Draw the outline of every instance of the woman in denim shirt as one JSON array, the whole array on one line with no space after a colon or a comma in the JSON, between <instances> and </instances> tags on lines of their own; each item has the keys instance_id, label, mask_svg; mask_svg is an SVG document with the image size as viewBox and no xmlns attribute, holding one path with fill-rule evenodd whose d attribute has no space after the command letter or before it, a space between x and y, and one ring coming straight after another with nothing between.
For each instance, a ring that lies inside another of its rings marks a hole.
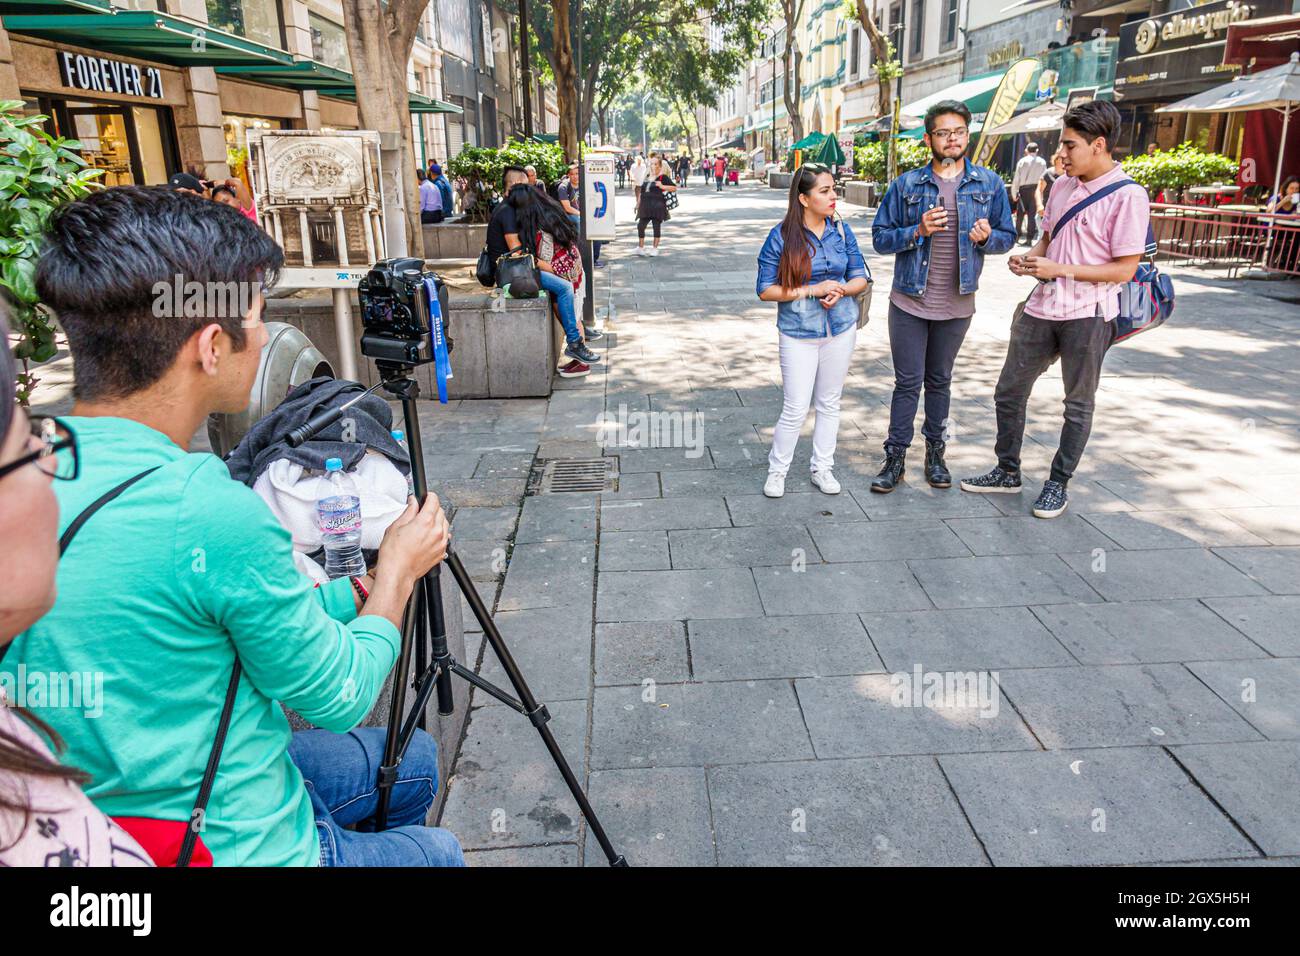
<instances>
[{"instance_id":1,"label":"woman in denim shirt","mask_svg":"<svg viewBox=\"0 0 1300 956\"><path fill-rule=\"evenodd\" d=\"M858 308L854 296L866 290L871 280L854 234L847 224L834 219L836 196L833 176L824 164L806 164L793 175L786 218L770 232L758 258L757 294L761 300L778 303L777 322L784 397L783 411L775 427L764 494L773 498L784 495L784 481L811 404L817 410L811 464L811 482L825 494L839 494L841 487L832 472L842 389L855 343Z\"/></svg>"}]
</instances>

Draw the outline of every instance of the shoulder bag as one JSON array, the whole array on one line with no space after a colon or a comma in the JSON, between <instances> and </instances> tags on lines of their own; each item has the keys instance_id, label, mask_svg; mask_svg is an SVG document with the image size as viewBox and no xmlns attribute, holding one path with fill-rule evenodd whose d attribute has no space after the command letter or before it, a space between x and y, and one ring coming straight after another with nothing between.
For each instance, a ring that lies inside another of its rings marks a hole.
<instances>
[{"instance_id":1,"label":"shoulder bag","mask_svg":"<svg viewBox=\"0 0 1300 956\"><path fill-rule=\"evenodd\" d=\"M856 328L860 330L869 323L869 311L872 295L873 281L868 274L867 280L868 284L864 291L854 296L858 307L858 315ZM847 249L847 241L842 220L836 219L836 226L842 241Z\"/></svg>"}]
</instances>

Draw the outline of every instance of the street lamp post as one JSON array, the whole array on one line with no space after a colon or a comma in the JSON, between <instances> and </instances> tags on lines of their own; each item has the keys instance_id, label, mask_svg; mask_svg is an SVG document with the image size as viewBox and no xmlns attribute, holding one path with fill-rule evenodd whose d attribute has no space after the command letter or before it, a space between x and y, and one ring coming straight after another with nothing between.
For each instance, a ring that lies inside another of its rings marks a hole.
<instances>
[{"instance_id":1,"label":"street lamp post","mask_svg":"<svg viewBox=\"0 0 1300 956\"><path fill-rule=\"evenodd\" d=\"M771 134L772 152L771 159L773 163L777 162L776 129L776 101L777 91L776 68L776 43L777 31L774 30L771 37L772 45L772 68L771 72L772 92L772 121Z\"/></svg>"},{"instance_id":2,"label":"street lamp post","mask_svg":"<svg viewBox=\"0 0 1300 956\"><path fill-rule=\"evenodd\" d=\"M650 93L646 91L641 98L641 111L643 130L643 148L642 153L643 157L647 155L648 151L645 106Z\"/></svg>"}]
</instances>

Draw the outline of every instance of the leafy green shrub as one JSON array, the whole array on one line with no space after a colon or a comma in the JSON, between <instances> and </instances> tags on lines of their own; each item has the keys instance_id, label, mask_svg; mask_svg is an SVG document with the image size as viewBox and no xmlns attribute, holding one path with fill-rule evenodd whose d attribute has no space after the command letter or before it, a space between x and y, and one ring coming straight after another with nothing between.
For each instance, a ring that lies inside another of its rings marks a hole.
<instances>
[{"instance_id":1,"label":"leafy green shrub","mask_svg":"<svg viewBox=\"0 0 1300 956\"><path fill-rule=\"evenodd\" d=\"M18 375L18 400L26 405L37 382L29 364L50 360L56 353L54 324L39 302L34 282L35 268L41 241L50 213L63 204L87 194L102 171L89 169L78 152L80 142L50 136L41 127L47 116L22 114L22 101L0 101L0 287L7 291L14 304L11 321L20 339L13 352L24 368Z\"/></svg>"},{"instance_id":2,"label":"leafy green shrub","mask_svg":"<svg viewBox=\"0 0 1300 956\"><path fill-rule=\"evenodd\" d=\"M486 223L491 215L492 208L502 195L502 179L504 167L511 165L533 165L537 170L539 180L549 184L556 181L563 176L567 168L562 149L558 144L519 140L512 140L500 148L464 146L459 154L446 164L449 176L466 181L462 196L466 221L472 223Z\"/></svg>"},{"instance_id":3,"label":"leafy green shrub","mask_svg":"<svg viewBox=\"0 0 1300 956\"><path fill-rule=\"evenodd\" d=\"M855 163L854 172L867 180L883 184L887 183L887 140L882 140L855 147L854 154ZM902 173L923 166L931 160L930 149L920 140L899 136L895 141L897 148L898 172Z\"/></svg>"},{"instance_id":4,"label":"leafy green shrub","mask_svg":"<svg viewBox=\"0 0 1300 956\"><path fill-rule=\"evenodd\" d=\"M1180 189L1192 186L1235 180L1238 170L1237 163L1230 157L1220 154L1207 152L1190 142L1184 142L1171 150L1133 155L1123 160L1123 168L1133 179L1151 191Z\"/></svg>"}]
</instances>

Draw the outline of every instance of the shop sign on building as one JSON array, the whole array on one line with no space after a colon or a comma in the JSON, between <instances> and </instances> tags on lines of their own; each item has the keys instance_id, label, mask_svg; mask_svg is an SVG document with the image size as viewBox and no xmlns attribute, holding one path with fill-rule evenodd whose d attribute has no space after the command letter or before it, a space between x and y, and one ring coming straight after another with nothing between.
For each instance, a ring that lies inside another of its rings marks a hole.
<instances>
[{"instance_id":1,"label":"shop sign on building","mask_svg":"<svg viewBox=\"0 0 1300 956\"><path fill-rule=\"evenodd\" d=\"M63 86L85 91L151 98L160 100L164 98L161 71L155 67L137 65L113 58L101 57L59 50L58 58Z\"/></svg>"}]
</instances>

